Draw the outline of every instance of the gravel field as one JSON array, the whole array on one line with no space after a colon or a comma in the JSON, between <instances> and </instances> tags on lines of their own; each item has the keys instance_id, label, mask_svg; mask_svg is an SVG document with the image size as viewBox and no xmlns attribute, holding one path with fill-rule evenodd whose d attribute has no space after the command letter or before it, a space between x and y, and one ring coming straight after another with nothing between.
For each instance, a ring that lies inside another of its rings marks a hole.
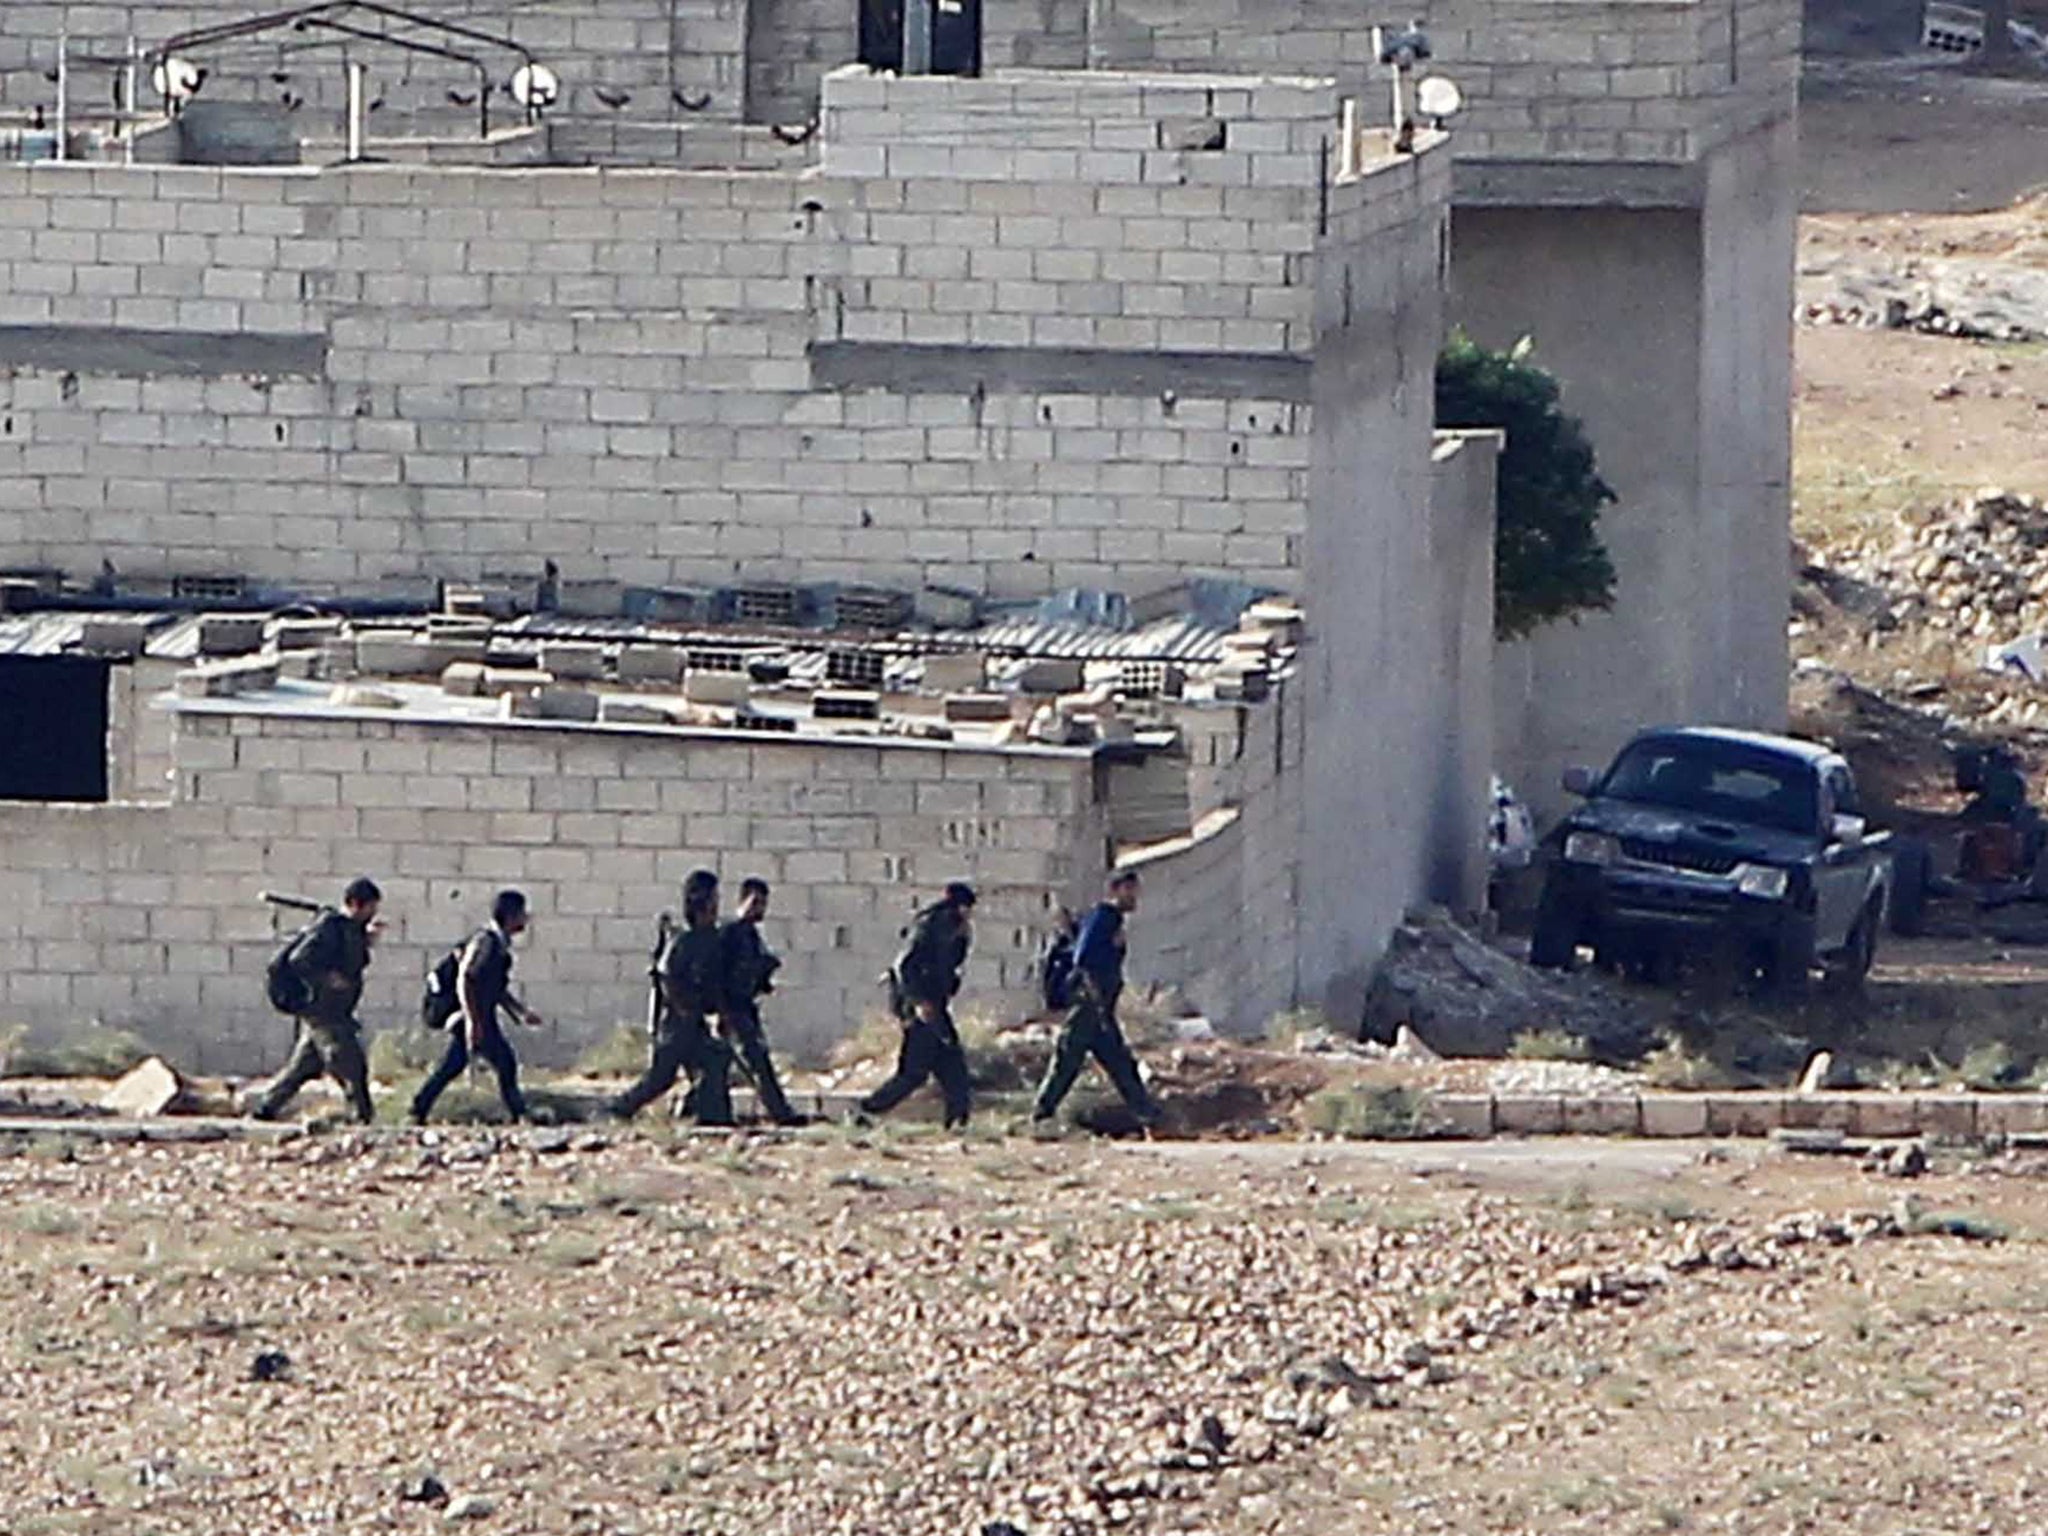
<instances>
[{"instance_id":1,"label":"gravel field","mask_svg":"<svg viewBox=\"0 0 2048 1536\"><path fill-rule=\"evenodd\" d=\"M10 1302L0 1354L0 1531L28 1533L408 1530L932 1533L1682 1530L2023 1531L2048 1510L2031 1452L2044 1426L2035 1335L2048 1294L2028 1216L2047 1208L2025 1171L1950 1173L1908 1187L1842 1165L1711 1154L1680 1169L1591 1147L1582 1163L1537 1152L1522 1178L1511 1160L1330 1147L1139 1147L817 1130L787 1140L574 1134L317 1137L283 1146L124 1148L41 1142L0 1161L0 1267ZM1994 1211L1962 1237L1927 1235L1905 1191L1929 1210L1966 1203Z\"/></svg>"}]
</instances>

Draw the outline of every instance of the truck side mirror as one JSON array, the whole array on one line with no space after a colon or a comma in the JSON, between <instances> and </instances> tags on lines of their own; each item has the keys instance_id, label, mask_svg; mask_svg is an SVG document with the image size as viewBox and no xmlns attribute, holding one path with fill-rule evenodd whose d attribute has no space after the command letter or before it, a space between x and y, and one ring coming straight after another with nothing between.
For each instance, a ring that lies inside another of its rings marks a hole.
<instances>
[{"instance_id":1,"label":"truck side mirror","mask_svg":"<svg viewBox=\"0 0 2048 1536\"><path fill-rule=\"evenodd\" d=\"M1582 766L1572 766L1565 769L1562 776L1562 787L1568 793L1583 798L1591 795L1597 783L1597 776L1592 769Z\"/></svg>"},{"instance_id":2,"label":"truck side mirror","mask_svg":"<svg viewBox=\"0 0 2048 1536\"><path fill-rule=\"evenodd\" d=\"M1849 848L1858 847L1864 842L1867 831L1867 823L1864 817L1838 814L1832 817L1830 828L1830 842Z\"/></svg>"}]
</instances>

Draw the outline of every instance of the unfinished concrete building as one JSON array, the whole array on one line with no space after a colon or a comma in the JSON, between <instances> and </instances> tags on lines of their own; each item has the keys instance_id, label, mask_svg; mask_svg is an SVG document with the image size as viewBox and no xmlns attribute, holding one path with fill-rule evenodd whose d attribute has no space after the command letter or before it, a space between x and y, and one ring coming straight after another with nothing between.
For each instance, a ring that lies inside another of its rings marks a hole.
<instances>
[{"instance_id":1,"label":"unfinished concrete building","mask_svg":"<svg viewBox=\"0 0 2048 1536\"><path fill-rule=\"evenodd\" d=\"M1536 782L1645 716L1774 720L1782 689L1783 361L1790 278L1786 151L1795 24L1782 4L1437 7L1426 25L1470 104L1448 145L1425 130L1412 154L1343 127L1345 99L1381 99L1366 25L1322 0L1273 16L1227 0L989 6L985 79L895 78L852 69L854 6L603 1L522 6L505 28L560 72L565 97L543 122L476 129L468 76L404 49L372 56L381 164L341 165L338 71L252 45L221 55L209 92L266 109L299 166L113 165L206 152L176 121L66 144L103 162L0 169L0 561L25 609L127 605L436 609L449 583L603 646L612 688L629 645L683 653L678 703L596 700L597 719L535 716L540 684L506 680L482 709L379 671L269 619L253 683L204 682L169 715L124 713L186 649L176 623L112 647L110 800L173 763L166 805L8 806L23 856L6 861L7 1011L35 1022L140 1021L244 1063L275 1045L254 979L270 930L252 888L395 869L398 929L377 974L400 995L495 880L524 880L571 923L526 965L537 1002L586 1034L635 1014L646 918L679 869L700 861L783 879L804 952L788 1006L799 1037L820 1045L850 1025L920 887L962 872L997 891L972 987L1013 1008L1048 908L1081 897L1112 858L1156 868L1142 969L1237 1029L1299 1002L1350 1012L1392 920L1412 900L1473 896L1486 767L1497 759ZM1623 576L1617 614L1496 658L1489 640L1491 443L1430 438L1430 370L1448 312L1492 340L1534 330L1624 498L1607 525ZM59 29L89 90L140 40L249 14L220 6L13 6L0 13L0 99L27 155L48 150L47 67ZM1008 676L1001 719L958 720L907 654L965 652L1009 624L1012 667L1104 647L1058 716L1110 717L1103 738L1033 739L1038 702ZM820 677L779 678L800 739L687 689L717 633L745 668L837 623L875 717L819 715ZM1125 649L1155 609L1208 636L1193 671L1216 671L1249 594L1301 600L1306 634L1262 668L1264 699L1203 679L1190 702L1141 697L1172 654ZM358 805L334 775L390 798L444 773L475 789L477 805ZM1156 805L1161 771L1181 826L1117 836L1117 808ZM1194 595L1217 577L1243 586L1220 619ZM846 768L846 806L796 803ZM832 610L846 592L885 599L853 625ZM28 649L51 648L47 610L20 619ZM650 808L609 782L678 784ZM631 894L600 908L581 871Z\"/></svg>"},{"instance_id":2,"label":"unfinished concrete building","mask_svg":"<svg viewBox=\"0 0 2048 1536\"><path fill-rule=\"evenodd\" d=\"M561 1050L635 1015L650 917L685 871L763 872L791 925L784 1034L822 1046L875 997L874 980L919 894L963 875L985 890L972 992L1015 1010L1051 909L1084 900L1111 862L1132 860L1155 875L1143 975L1178 985L1218 1022L1236 1029L1304 999L1353 1008L1387 926L1429 894L1471 899L1480 843L1490 646L1490 441L1456 438L1432 452L1428 375L1441 332L1448 159L1437 136L1397 154L1373 131L1326 156L1341 100L1328 80L1021 74L974 80L894 80L846 69L828 80L820 167L802 175L619 170L32 166L1 173L47 242L11 264L18 354L5 384L11 486L0 518L21 627L48 650L51 617L111 598L246 605L258 619L251 657L210 662L177 680L167 804L10 807L8 1008L50 1024L85 1015L144 1024L219 1063L244 1065L276 1040L255 982L272 921L252 900L258 884L320 887L359 865L385 873L395 925L380 972L400 996L497 883L521 883L557 932L523 968L536 1001L567 1031ZM149 667L184 647L98 611L58 648ZM1157 150L1162 135L1228 120L1233 147ZM546 634L447 632L492 609L553 626ZM276 611L278 604L355 612L354 628ZM381 627L372 608L465 610ZM1304 603L1311 614L1246 606L1262 591ZM227 615L212 653L252 649ZM95 258L53 236L86 219Z\"/></svg>"}]
</instances>

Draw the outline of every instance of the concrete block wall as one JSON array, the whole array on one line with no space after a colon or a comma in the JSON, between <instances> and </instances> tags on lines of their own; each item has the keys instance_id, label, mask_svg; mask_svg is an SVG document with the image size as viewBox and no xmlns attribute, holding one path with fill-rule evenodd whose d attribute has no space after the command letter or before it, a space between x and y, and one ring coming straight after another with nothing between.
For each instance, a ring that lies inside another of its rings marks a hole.
<instances>
[{"instance_id":1,"label":"concrete block wall","mask_svg":"<svg viewBox=\"0 0 2048 1536\"><path fill-rule=\"evenodd\" d=\"M559 115L738 120L744 111L749 0L416 0L407 8L518 41L558 74L565 89ZM68 32L73 65L73 99L81 116L107 104L130 37L146 49L181 33L253 17L270 8L256 0L15 0L0 8L0 112L54 106L54 89L43 73L54 67L58 38ZM286 28L275 33L195 52L194 61L210 68L203 94L209 99L279 104L287 92L304 103L292 116L305 132L332 132L345 108L342 51L280 55L277 45L304 43ZM461 135L476 123L476 107L450 101L449 91L475 96L477 71L456 61L364 43L352 45L350 54L368 67L373 99L384 101L371 132L396 124ZM494 121L509 123L520 114L506 91L518 55L499 49L480 49L496 87ZM615 110L596 96L598 89L632 96L624 108ZM695 103L708 93L712 101L691 113L674 102L671 91Z\"/></svg>"},{"instance_id":2,"label":"concrete block wall","mask_svg":"<svg viewBox=\"0 0 2048 1536\"><path fill-rule=\"evenodd\" d=\"M1127 973L1133 982L1168 984L1221 1031L1253 1037L1296 1000L1298 985L1296 958L1301 930L1320 918L1299 908L1299 845L1302 836L1304 717L1284 682L1273 701L1261 707L1178 711L1194 781L1199 787L1197 824L1190 837L1126 854L1119 864L1137 870L1144 880L1142 909L1131 929Z\"/></svg>"},{"instance_id":3,"label":"concrete block wall","mask_svg":"<svg viewBox=\"0 0 2048 1536\"><path fill-rule=\"evenodd\" d=\"M1443 141L1425 137L1416 155L1389 160L1368 156L1371 176L1333 188L1330 235L1318 275L1313 469L1304 597L1318 641L1304 652L1305 774L1300 901L1320 919L1304 928L1299 954L1301 996L1343 1023L1359 1018L1370 973L1401 910L1428 890L1434 871L1435 818L1417 812L1435 804L1438 783L1460 751L1456 734L1445 732L1446 649L1457 630L1439 610L1462 581L1445 575L1491 559L1491 542L1432 537L1433 374L1444 331L1450 156Z\"/></svg>"},{"instance_id":4,"label":"concrete block wall","mask_svg":"<svg viewBox=\"0 0 2048 1536\"><path fill-rule=\"evenodd\" d=\"M1290 79L1032 70L995 71L978 78L902 78L874 73L856 65L832 73L825 82L822 125L828 174L1113 185L1315 187L1319 176L1318 153L1332 136L1337 108L1335 91L1327 77Z\"/></svg>"},{"instance_id":5,"label":"concrete block wall","mask_svg":"<svg viewBox=\"0 0 2048 1536\"><path fill-rule=\"evenodd\" d=\"M1346 94L1365 94L1376 117L1387 90L1371 46L1371 23L1421 18L1434 46L1430 68L1452 76L1468 103L1455 125L1457 155L1473 159L1678 162L1700 158L1717 145L1792 109L1797 83L1799 11L1789 0L1737 0L1733 6L1669 0L1442 0L1383 17L1365 15L1343 0L1302 0L1280 20L1260 0L1100 0L1088 46L1095 67L1333 73Z\"/></svg>"},{"instance_id":6,"label":"concrete block wall","mask_svg":"<svg viewBox=\"0 0 2048 1536\"><path fill-rule=\"evenodd\" d=\"M988 0L984 16L985 67L1081 68L1331 75L1350 93L1379 83L1369 41L1372 22L1424 18L1436 48L1435 66L1459 79L1470 107L1460 122L1459 154L1478 159L1685 161L1789 111L1796 88L1799 15L1791 0L1512 0L1446 0L1380 18L1339 0L1303 0L1280 16L1256 0ZM564 111L604 119L808 122L818 113L820 79L857 55L856 8L850 0L530 0L515 7L487 0L417 0L422 9L514 35L560 72L568 91ZM21 0L0 9L0 109L22 110L49 97L44 79L59 31L68 29L80 54L117 59L131 34L147 43L179 31L255 12L245 0L153 4L138 0ZM469 72L419 55L368 53L389 120L411 115L461 132L469 117L446 93L474 90ZM220 60L210 93L273 102L284 89L269 79L277 60L258 43ZM303 122L340 112L340 68L295 71L290 90L307 101ZM110 100L107 69L82 66L79 100ZM671 93L713 100L696 114L677 106ZM616 110L596 98L598 88L633 98Z\"/></svg>"},{"instance_id":7,"label":"concrete block wall","mask_svg":"<svg viewBox=\"0 0 2048 1536\"><path fill-rule=\"evenodd\" d=\"M1615 607L1506 645L1497 665L1499 766L1542 819L1566 808L1558 776L1565 765L1603 763L1634 730L1665 720L1780 730L1786 713L1788 569L1781 553L1789 536L1790 387L1796 128L1782 120L1722 149L1708 165L1705 207L1655 210L1461 209L1456 213L1456 308L1461 322L1489 346L1533 336L1536 359L1561 379L1563 408L1581 418L1619 501L1602 513L1602 535L1617 568ZM1615 318L1613 327L1587 328L1581 320L1591 307Z\"/></svg>"},{"instance_id":8,"label":"concrete block wall","mask_svg":"<svg viewBox=\"0 0 2048 1536\"><path fill-rule=\"evenodd\" d=\"M697 866L715 867L730 883L757 873L776 886L770 941L786 961L769 1018L783 1050L818 1056L880 1001L876 982L913 910L947 879L969 878L983 896L964 1006L1022 1012L1049 910L1098 886L1103 842L1086 752L965 752L902 743L883 747L514 725L492 728L271 714L217 705L179 714L174 802L158 806L0 806L8 853L0 877L0 1017L58 1031L95 1018L135 1029L189 1065L251 1071L281 1059L289 1030L263 1003L261 973L279 932L256 892L279 888L327 899L354 873L369 872L384 886L389 929L379 947L363 1019L376 1026L409 1018L426 964L480 920L493 890L511 884L529 893L537 920L518 967L527 999L551 1021L528 1052L558 1062L645 1012L645 962L655 912L677 909L681 880Z\"/></svg>"},{"instance_id":9,"label":"concrete block wall","mask_svg":"<svg viewBox=\"0 0 2048 1536\"><path fill-rule=\"evenodd\" d=\"M0 562L93 571L110 551L135 574L239 569L254 577L344 587L535 568L550 557L570 576L655 584L755 576L954 582L1012 595L1076 584L1144 586L1224 568L1292 587L1307 515L1308 407L1256 369L1306 352L1315 242L1314 188L368 167L317 173L45 166L0 170L0 323L33 327L37 340L0 380ZM1158 351L1243 354L1257 367L1243 378L1191 362L1167 385L1091 387L1092 348L1108 375ZM817 380L814 347L844 341L906 347L879 383ZM936 386L919 346L974 346L974 380ZM1057 351L1068 376L1053 382L1031 351ZM167 336L188 354L163 367Z\"/></svg>"}]
</instances>

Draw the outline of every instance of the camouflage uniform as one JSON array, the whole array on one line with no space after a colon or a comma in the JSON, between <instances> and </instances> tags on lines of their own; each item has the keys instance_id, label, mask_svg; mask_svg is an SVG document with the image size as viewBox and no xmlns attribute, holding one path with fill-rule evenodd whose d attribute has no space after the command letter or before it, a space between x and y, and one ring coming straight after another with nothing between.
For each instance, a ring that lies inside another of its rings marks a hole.
<instances>
[{"instance_id":1,"label":"camouflage uniform","mask_svg":"<svg viewBox=\"0 0 2048 1536\"><path fill-rule=\"evenodd\" d=\"M286 964L304 985L312 1003L297 1019L295 1045L286 1066L264 1089L251 1111L255 1119L273 1120L305 1085L325 1073L343 1086L356 1119L367 1124L373 1117L367 1062L355 1013L369 960L369 940L366 926L341 912L325 909L288 952Z\"/></svg>"}]
</instances>

